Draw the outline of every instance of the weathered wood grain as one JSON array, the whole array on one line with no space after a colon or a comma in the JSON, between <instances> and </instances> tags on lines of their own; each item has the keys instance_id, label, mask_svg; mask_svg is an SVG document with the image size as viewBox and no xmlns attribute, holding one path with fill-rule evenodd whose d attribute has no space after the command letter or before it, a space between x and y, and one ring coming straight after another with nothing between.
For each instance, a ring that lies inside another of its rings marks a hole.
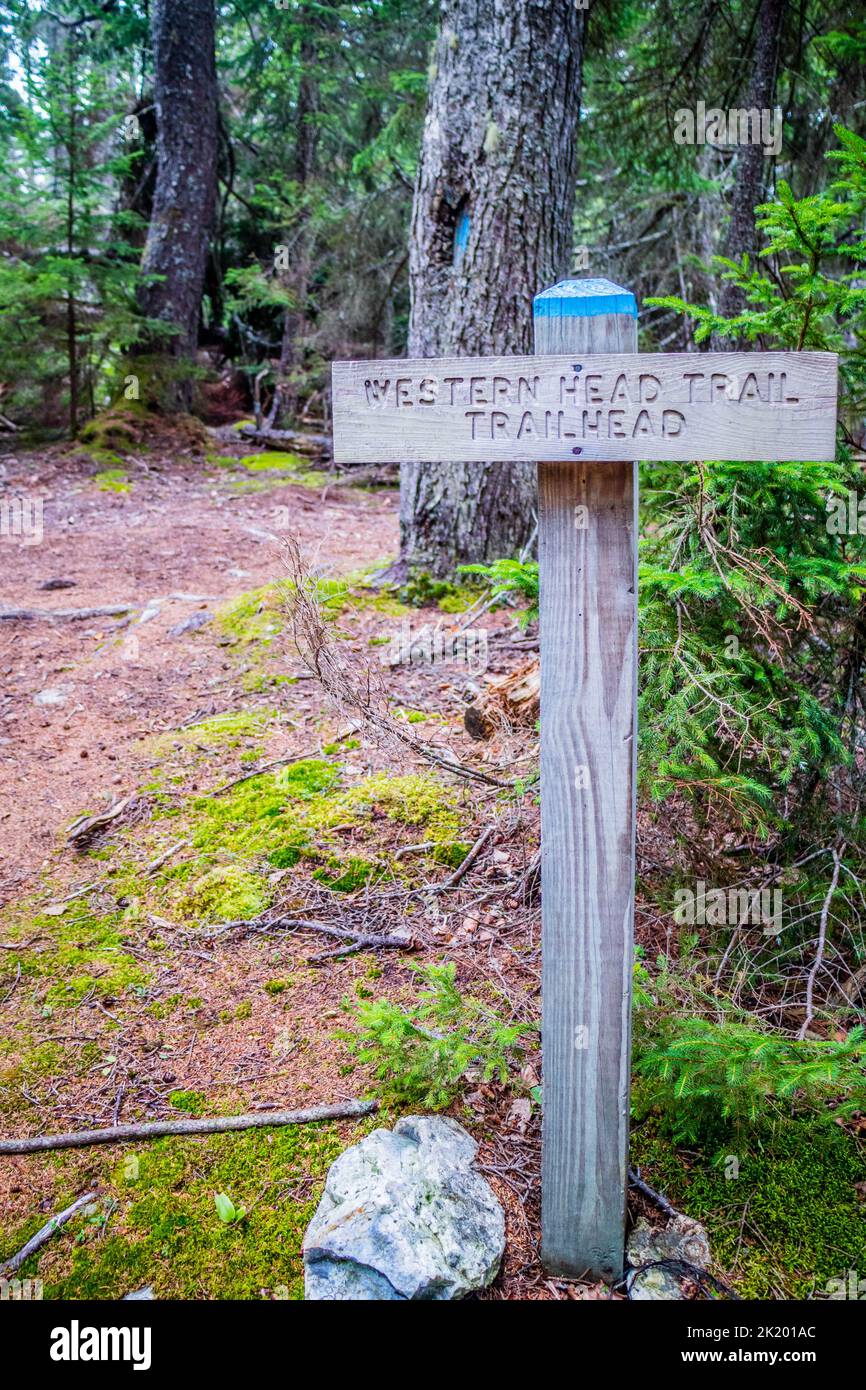
<instances>
[{"instance_id":1,"label":"weathered wood grain","mask_svg":"<svg viewBox=\"0 0 866 1390\"><path fill-rule=\"evenodd\" d=\"M635 459L827 460L835 456L837 359L834 353L798 353L588 354L586 348L566 348L563 332L581 326L582 316L545 316L542 338L557 349L534 357L448 358L335 363L332 368L334 452L336 462L431 461L560 461L575 457L617 461L626 451Z\"/></svg>"},{"instance_id":2,"label":"weathered wood grain","mask_svg":"<svg viewBox=\"0 0 866 1390\"><path fill-rule=\"evenodd\" d=\"M543 1102L542 1259L550 1271L614 1280L622 1273L627 1175L633 939L637 633L636 464L629 462L580 462L538 464L541 644L541 707ZM552 290L545 293L547 314L534 318L538 352L570 348L574 354L633 350L637 336L634 316L604 311L623 294L603 281L581 316L550 314Z\"/></svg>"}]
</instances>

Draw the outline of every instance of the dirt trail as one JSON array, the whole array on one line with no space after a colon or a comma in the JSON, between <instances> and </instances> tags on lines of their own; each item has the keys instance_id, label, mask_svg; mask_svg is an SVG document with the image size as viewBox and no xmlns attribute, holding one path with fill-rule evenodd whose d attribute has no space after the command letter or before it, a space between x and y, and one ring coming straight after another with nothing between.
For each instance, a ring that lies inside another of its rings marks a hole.
<instances>
[{"instance_id":1,"label":"dirt trail","mask_svg":"<svg viewBox=\"0 0 866 1390\"><path fill-rule=\"evenodd\" d=\"M91 462L54 453L4 458L3 496L43 497L43 538L39 544L9 536L0 540L0 609L87 609L130 602L136 607L128 617L98 617L87 620L0 621L0 758L4 772L0 788L0 901L19 895L44 864L66 826L82 811L95 812L136 787L146 772L138 746L142 736L178 727L199 711L204 716L232 708L236 664L228 660L209 618L222 602L274 579L279 573L280 533L296 534L326 572L343 573L380 561L395 551L397 499L394 492L363 493L355 489L330 489L326 497L305 486L261 484L262 491L238 491L237 475L194 458L152 460L142 467L129 466L130 491L101 490ZM190 618L202 625L176 636L171 632ZM69 587L43 587L70 580Z\"/></svg>"}]
</instances>

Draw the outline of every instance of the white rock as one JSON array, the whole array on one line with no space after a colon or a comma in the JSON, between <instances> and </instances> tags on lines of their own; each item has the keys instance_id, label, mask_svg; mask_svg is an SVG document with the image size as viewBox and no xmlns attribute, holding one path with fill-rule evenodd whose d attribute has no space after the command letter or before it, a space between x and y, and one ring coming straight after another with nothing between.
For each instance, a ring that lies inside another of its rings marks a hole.
<instances>
[{"instance_id":1,"label":"white rock","mask_svg":"<svg viewBox=\"0 0 866 1390\"><path fill-rule=\"evenodd\" d=\"M452 1300L489 1285L497 1274L505 1243L504 1214L489 1184L472 1167L477 1145L460 1125L448 1118L416 1116L399 1120L393 1131L377 1130L341 1155L329 1171L323 1196L304 1239L305 1291L308 1300Z\"/></svg>"}]
</instances>

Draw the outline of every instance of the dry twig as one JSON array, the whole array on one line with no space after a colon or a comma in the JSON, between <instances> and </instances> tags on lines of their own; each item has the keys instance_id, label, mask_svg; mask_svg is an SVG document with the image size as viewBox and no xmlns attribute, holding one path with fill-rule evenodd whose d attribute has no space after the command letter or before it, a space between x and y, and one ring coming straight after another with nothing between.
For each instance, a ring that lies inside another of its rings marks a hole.
<instances>
[{"instance_id":1,"label":"dry twig","mask_svg":"<svg viewBox=\"0 0 866 1390\"><path fill-rule=\"evenodd\" d=\"M25 1138L0 1140L0 1154L20 1154L108 1143L146 1140L154 1137L219 1133L265 1127L321 1122L334 1119L360 1117L374 1112L379 1107L376 1101L351 1100L344 1102L291 1111L263 1113L247 1113L236 1116L149 1122Z\"/></svg>"}]
</instances>

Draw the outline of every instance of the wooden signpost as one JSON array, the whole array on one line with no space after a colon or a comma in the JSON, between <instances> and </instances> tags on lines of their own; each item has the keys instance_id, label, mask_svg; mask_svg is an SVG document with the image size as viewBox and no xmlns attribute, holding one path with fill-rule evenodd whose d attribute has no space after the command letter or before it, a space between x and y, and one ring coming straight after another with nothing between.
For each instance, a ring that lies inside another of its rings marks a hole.
<instances>
[{"instance_id":1,"label":"wooden signpost","mask_svg":"<svg viewBox=\"0 0 866 1390\"><path fill-rule=\"evenodd\" d=\"M633 295L605 280L567 280L535 297L535 356L334 363L333 372L334 457L337 462L538 460L541 706L543 1156L542 1163L542 1258L551 1272L616 1280L622 1273L627 1182L634 887L637 641L637 459L829 460L835 453L837 358L823 353L637 354L637 311Z\"/></svg>"}]
</instances>

